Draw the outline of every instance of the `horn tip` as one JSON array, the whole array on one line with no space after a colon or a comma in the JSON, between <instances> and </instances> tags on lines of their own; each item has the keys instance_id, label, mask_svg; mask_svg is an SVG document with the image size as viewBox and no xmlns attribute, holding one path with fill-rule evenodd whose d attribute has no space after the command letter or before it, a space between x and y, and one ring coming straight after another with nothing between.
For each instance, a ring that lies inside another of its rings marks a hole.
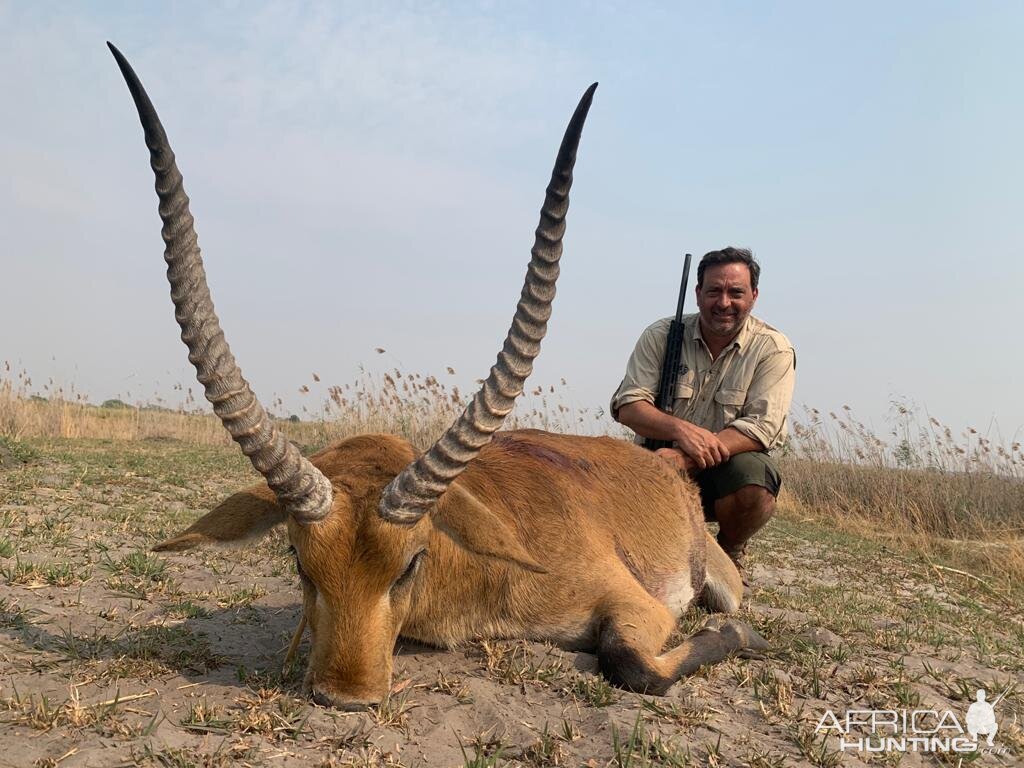
<instances>
[{"instance_id":1,"label":"horn tip","mask_svg":"<svg viewBox=\"0 0 1024 768\"><path fill-rule=\"evenodd\" d=\"M137 80L133 70L125 57L115 45L107 40L107 45L113 56L115 61L127 82L131 85L133 80Z\"/></svg>"},{"instance_id":2,"label":"horn tip","mask_svg":"<svg viewBox=\"0 0 1024 768\"><path fill-rule=\"evenodd\" d=\"M594 82L586 90L580 99L579 103L570 123L578 126L577 130L581 130L590 108L598 83Z\"/></svg>"}]
</instances>

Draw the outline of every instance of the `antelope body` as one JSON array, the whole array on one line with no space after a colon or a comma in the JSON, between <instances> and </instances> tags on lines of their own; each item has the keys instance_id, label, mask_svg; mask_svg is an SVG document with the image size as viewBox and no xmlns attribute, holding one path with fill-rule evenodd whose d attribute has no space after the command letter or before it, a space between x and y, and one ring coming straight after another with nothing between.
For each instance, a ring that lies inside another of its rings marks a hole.
<instances>
[{"instance_id":1,"label":"antelope body","mask_svg":"<svg viewBox=\"0 0 1024 768\"><path fill-rule=\"evenodd\" d=\"M364 435L339 442L306 459L278 432L247 384L228 347L214 311L180 173L155 110L127 61L110 45L137 105L156 176L172 299L190 357L215 411L266 482L232 495L181 534L158 545L157 550L182 550L198 545L250 541L284 522L296 553L312 644L305 682L318 702L351 709L379 701L389 692L394 642L401 636L447 648L477 637L547 639L567 648L596 651L602 672L617 685L660 694L681 676L744 647L763 647L764 640L738 620L712 623L673 649L661 652L678 616L699 598L712 609L728 612L738 609L743 586L735 566L705 530L697 488L654 455L625 441L527 431L497 432L531 370L550 315L577 145L596 84L587 90L566 130L547 192L521 298L504 345L489 376L465 412L431 449L418 457L405 439L389 435Z\"/></svg>"}]
</instances>

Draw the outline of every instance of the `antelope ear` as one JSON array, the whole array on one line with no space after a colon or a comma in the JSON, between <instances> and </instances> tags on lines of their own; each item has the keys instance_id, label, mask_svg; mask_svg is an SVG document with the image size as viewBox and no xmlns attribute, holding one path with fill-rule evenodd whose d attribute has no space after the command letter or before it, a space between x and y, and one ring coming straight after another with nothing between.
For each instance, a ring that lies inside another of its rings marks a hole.
<instances>
[{"instance_id":1,"label":"antelope ear","mask_svg":"<svg viewBox=\"0 0 1024 768\"><path fill-rule=\"evenodd\" d=\"M231 495L181 533L154 546L152 551L180 551L206 544L236 544L256 540L284 521L287 515L277 503L274 494L266 484L260 484Z\"/></svg>"},{"instance_id":2,"label":"antelope ear","mask_svg":"<svg viewBox=\"0 0 1024 768\"><path fill-rule=\"evenodd\" d=\"M538 573L548 572L524 547L515 530L472 494L454 482L440 498L431 516L434 526L460 546L476 554L512 562L527 570Z\"/></svg>"}]
</instances>

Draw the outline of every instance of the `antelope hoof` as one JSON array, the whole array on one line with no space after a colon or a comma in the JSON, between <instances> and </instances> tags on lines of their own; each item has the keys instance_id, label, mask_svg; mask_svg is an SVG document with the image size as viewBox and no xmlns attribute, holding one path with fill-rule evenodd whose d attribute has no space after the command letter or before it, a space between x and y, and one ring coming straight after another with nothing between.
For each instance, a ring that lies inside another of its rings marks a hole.
<instances>
[{"instance_id":1,"label":"antelope hoof","mask_svg":"<svg viewBox=\"0 0 1024 768\"><path fill-rule=\"evenodd\" d=\"M771 646L762 636L747 623L734 619L726 619L717 630L735 643L737 650L741 650L758 652L768 650Z\"/></svg>"}]
</instances>

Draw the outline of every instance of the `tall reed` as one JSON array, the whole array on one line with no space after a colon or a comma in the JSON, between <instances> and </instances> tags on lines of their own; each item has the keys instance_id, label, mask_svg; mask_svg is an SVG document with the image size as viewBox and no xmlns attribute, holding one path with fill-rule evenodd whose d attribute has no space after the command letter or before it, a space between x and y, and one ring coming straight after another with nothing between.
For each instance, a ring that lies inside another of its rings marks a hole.
<instances>
[{"instance_id":1,"label":"tall reed","mask_svg":"<svg viewBox=\"0 0 1024 768\"><path fill-rule=\"evenodd\" d=\"M958 435L934 417L900 403L894 403L888 434L880 435L856 419L849 407L825 415L813 408L799 409L780 459L784 475L780 512L883 539L927 559L949 559L983 572L1003 584L1024 584L1024 454L1018 441L1007 443L970 427ZM268 405L282 431L306 450L355 434L379 432L403 435L420 450L430 445L465 407L468 397L453 384L446 384L434 375L362 369L355 383L326 386L315 373L299 390L305 400L298 414L285 416L283 399L275 397ZM120 440L173 439L200 445L228 445L231 441L215 416L200 408L189 389L179 384L182 400L172 408L157 397L131 404L116 400L93 406L82 394L48 383L36 388L27 372L14 372L8 363L0 370L0 439L59 438L94 438ZM629 432L611 421L602 408L575 407L564 379L559 384L533 388L522 397L506 426L510 428L536 428L575 434L610 434L628 439Z\"/></svg>"},{"instance_id":2,"label":"tall reed","mask_svg":"<svg viewBox=\"0 0 1024 768\"><path fill-rule=\"evenodd\" d=\"M954 560L970 572L981 571L1007 588L1024 585L1024 457L1019 441L1006 444L969 426L958 435L934 417L896 401L892 408L890 432L883 438L855 418L848 406L825 417L815 409L807 407L796 421L782 458L784 490L780 506L786 514L821 519L830 525L887 540L902 549L929 560Z\"/></svg>"}]
</instances>

